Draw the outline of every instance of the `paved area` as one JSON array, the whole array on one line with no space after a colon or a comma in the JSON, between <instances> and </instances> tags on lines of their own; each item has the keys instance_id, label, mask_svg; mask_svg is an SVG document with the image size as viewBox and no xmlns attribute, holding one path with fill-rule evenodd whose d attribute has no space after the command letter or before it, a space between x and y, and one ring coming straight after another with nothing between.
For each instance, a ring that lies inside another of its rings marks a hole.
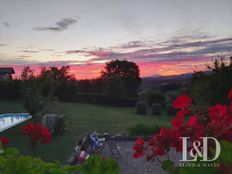
<instances>
[{"instance_id":1,"label":"paved area","mask_svg":"<svg viewBox=\"0 0 232 174\"><path fill-rule=\"evenodd\" d=\"M116 143L119 148L119 151L122 156L120 159L117 159L119 163L121 169L121 173L119 174L166 174L166 172L162 171L161 167L158 161L154 161L154 162L146 160L146 157L135 159L133 157L133 148L134 142L132 141L121 141ZM175 152L170 152L170 159L178 163L178 162L180 158L180 154L176 154ZM107 145L105 148L103 152L103 155L112 157L112 156Z\"/></svg>"}]
</instances>

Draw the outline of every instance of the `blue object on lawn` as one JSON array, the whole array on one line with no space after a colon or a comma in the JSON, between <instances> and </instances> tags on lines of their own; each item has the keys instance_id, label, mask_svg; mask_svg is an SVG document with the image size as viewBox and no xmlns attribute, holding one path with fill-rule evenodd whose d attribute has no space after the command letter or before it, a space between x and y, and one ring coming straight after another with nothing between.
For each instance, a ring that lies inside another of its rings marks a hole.
<instances>
[{"instance_id":1,"label":"blue object on lawn","mask_svg":"<svg viewBox=\"0 0 232 174\"><path fill-rule=\"evenodd\" d=\"M91 133L89 136L90 142L88 149L87 148L87 153L89 153L89 154L93 151L94 151L95 148L103 146L104 145L100 142L99 141L97 135L95 133Z\"/></svg>"},{"instance_id":2,"label":"blue object on lawn","mask_svg":"<svg viewBox=\"0 0 232 174\"><path fill-rule=\"evenodd\" d=\"M0 114L0 132L2 132L8 129L25 121L33 117L27 113L10 113L8 114Z\"/></svg>"}]
</instances>

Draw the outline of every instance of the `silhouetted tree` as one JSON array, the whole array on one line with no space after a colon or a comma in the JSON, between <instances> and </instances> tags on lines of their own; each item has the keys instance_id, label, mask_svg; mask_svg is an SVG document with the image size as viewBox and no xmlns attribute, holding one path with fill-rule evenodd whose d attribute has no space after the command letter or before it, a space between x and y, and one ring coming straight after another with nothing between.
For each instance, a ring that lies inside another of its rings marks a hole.
<instances>
[{"instance_id":1,"label":"silhouetted tree","mask_svg":"<svg viewBox=\"0 0 232 174\"><path fill-rule=\"evenodd\" d=\"M48 96L52 96L52 95L56 96L59 100L65 101L69 101L74 99L77 91L77 84L74 76L72 75L70 75L70 67L68 66L62 66L61 68L55 67L51 67L47 69L46 68L42 68L40 75L39 74L38 78L41 83L41 87L43 90L44 95Z\"/></svg>"},{"instance_id":2,"label":"silhouetted tree","mask_svg":"<svg viewBox=\"0 0 232 174\"><path fill-rule=\"evenodd\" d=\"M98 93L98 94L103 92L104 86L103 80L99 78L95 78L97 79L91 79L79 80L78 83L78 92L83 93Z\"/></svg>"},{"instance_id":3,"label":"silhouetted tree","mask_svg":"<svg viewBox=\"0 0 232 174\"><path fill-rule=\"evenodd\" d=\"M214 105L218 103L225 103L228 101L227 98L227 93L232 87L232 57L230 57L229 62L228 64L224 59L215 60L212 66L207 66L208 70L207 72L195 72L193 75L189 89L190 94L194 100L195 103L201 105Z\"/></svg>"},{"instance_id":4,"label":"silhouetted tree","mask_svg":"<svg viewBox=\"0 0 232 174\"><path fill-rule=\"evenodd\" d=\"M36 121L36 116L42 109L46 102L45 103L45 98L42 94L42 91L39 85L37 78L38 77L34 75L34 70L33 70L28 66L24 68L21 74L21 78L22 82L21 89L22 96L23 106L33 117L34 121Z\"/></svg>"},{"instance_id":5,"label":"silhouetted tree","mask_svg":"<svg viewBox=\"0 0 232 174\"><path fill-rule=\"evenodd\" d=\"M137 65L133 62L129 62L125 60L121 61L122 60L113 60L106 64L104 71L102 71L101 79L104 80L105 84L105 91L107 95L118 95L119 92L115 94L115 89L118 88L117 90L121 89L121 93L127 97L136 97L138 92L141 81L139 69ZM117 81L117 83L114 82Z\"/></svg>"}]
</instances>

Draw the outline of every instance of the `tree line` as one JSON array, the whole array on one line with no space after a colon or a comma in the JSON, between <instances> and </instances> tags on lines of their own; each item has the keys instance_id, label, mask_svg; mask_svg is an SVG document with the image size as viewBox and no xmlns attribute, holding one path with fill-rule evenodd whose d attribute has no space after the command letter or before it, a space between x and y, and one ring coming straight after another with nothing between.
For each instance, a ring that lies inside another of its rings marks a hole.
<instances>
[{"instance_id":1,"label":"tree line","mask_svg":"<svg viewBox=\"0 0 232 174\"><path fill-rule=\"evenodd\" d=\"M16 79L11 81L1 81L0 90L0 99L22 99L28 96L36 95L48 98L55 98L58 100L66 102L71 102L80 101L83 97L83 100L89 99L90 102L101 102L107 99L106 103L107 102L117 103L127 98L136 98L138 94L139 87L141 83L140 73L138 66L134 62L130 62L125 60L114 60L106 63L105 67L100 76L94 79L88 80L76 80L74 75L70 73L70 66L54 67L42 67L39 74L36 75L33 69L28 66L24 68L21 74L20 79Z\"/></svg>"}]
</instances>

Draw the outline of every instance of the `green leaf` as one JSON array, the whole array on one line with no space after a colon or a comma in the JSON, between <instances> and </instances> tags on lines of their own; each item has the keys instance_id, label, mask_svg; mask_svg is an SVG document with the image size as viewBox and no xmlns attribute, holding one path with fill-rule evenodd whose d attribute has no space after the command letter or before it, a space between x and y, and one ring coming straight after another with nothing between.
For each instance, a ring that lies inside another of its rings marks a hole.
<instances>
[{"instance_id":1,"label":"green leaf","mask_svg":"<svg viewBox=\"0 0 232 174\"><path fill-rule=\"evenodd\" d=\"M4 152L3 145L2 147L2 142L0 140L0 154L3 154Z\"/></svg>"},{"instance_id":2,"label":"green leaf","mask_svg":"<svg viewBox=\"0 0 232 174\"><path fill-rule=\"evenodd\" d=\"M9 148L7 149L6 149L4 154L5 154L7 158L16 158L19 154L18 150L14 148Z\"/></svg>"},{"instance_id":3,"label":"green leaf","mask_svg":"<svg viewBox=\"0 0 232 174\"><path fill-rule=\"evenodd\" d=\"M18 173L22 173L28 171L32 166L32 158L27 156L20 156L17 160L16 166L16 170Z\"/></svg>"},{"instance_id":4,"label":"green leaf","mask_svg":"<svg viewBox=\"0 0 232 174\"><path fill-rule=\"evenodd\" d=\"M171 173L174 169L174 165L173 161L169 160L166 160L162 162L161 166L163 170L168 172Z\"/></svg>"},{"instance_id":5,"label":"green leaf","mask_svg":"<svg viewBox=\"0 0 232 174\"><path fill-rule=\"evenodd\" d=\"M48 173L49 174L68 174L68 172L61 168L53 168L49 170Z\"/></svg>"},{"instance_id":6,"label":"green leaf","mask_svg":"<svg viewBox=\"0 0 232 174\"><path fill-rule=\"evenodd\" d=\"M231 166L232 162L232 143L226 141L222 141L220 142L221 148L221 152L217 161L221 163L228 164L230 164Z\"/></svg>"}]
</instances>

